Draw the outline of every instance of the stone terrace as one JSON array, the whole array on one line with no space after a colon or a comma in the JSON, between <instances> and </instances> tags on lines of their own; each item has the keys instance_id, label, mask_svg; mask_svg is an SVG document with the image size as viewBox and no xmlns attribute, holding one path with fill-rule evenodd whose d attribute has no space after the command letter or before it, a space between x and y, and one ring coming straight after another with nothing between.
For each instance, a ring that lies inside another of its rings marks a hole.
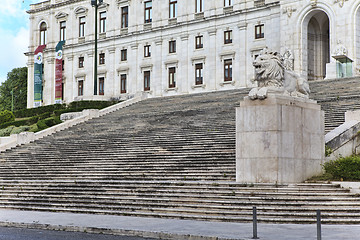
<instances>
[{"instance_id":1,"label":"stone terrace","mask_svg":"<svg viewBox=\"0 0 360 240\"><path fill-rule=\"evenodd\" d=\"M360 197L332 184L300 184L285 185L263 184L240 184L235 182L235 108L247 93L248 89L237 90L153 99L149 99L118 111L44 138L33 143L10 150L0 154L0 207L13 209L123 215L239 222L251 221L252 206L258 206L260 222L294 223L311 223L315 221L315 210L321 209L324 223L360 223ZM324 84L337 84L336 81L313 82L313 96L323 104L325 110L336 108L338 116L343 110L343 101L347 100L346 96L356 95L356 80L348 80L355 90L334 101L330 92L335 88L329 87L329 98L323 98L326 94L320 91Z\"/></svg>"}]
</instances>

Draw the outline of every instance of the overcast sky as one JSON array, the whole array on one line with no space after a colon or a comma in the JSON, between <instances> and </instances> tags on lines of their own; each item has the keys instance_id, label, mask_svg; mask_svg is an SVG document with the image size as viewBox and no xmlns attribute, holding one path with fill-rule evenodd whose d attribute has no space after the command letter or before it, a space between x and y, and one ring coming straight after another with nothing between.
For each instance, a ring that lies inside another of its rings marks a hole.
<instances>
[{"instance_id":1,"label":"overcast sky","mask_svg":"<svg viewBox=\"0 0 360 240\"><path fill-rule=\"evenodd\" d=\"M1 0L0 15L0 83L6 80L7 73L14 68L27 66L26 65L27 60L24 53L28 51L29 32L28 28L29 24L29 19L26 10L29 10L31 2L32 3L42 2L44 0Z\"/></svg>"}]
</instances>

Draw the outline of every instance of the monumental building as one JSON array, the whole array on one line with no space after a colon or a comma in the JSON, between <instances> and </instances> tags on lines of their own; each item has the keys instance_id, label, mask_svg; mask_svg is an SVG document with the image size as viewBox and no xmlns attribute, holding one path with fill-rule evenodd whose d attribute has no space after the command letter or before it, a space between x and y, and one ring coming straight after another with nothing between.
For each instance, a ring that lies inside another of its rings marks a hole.
<instances>
[{"instance_id":1,"label":"monumental building","mask_svg":"<svg viewBox=\"0 0 360 240\"><path fill-rule=\"evenodd\" d=\"M30 14L30 44L28 53L28 107L80 100L108 100L114 98L126 99L141 94L153 97L232 89L254 86L254 71L252 63L261 50L267 47L282 54L291 61L291 66L296 72L309 80L349 77L360 73L360 0L168 0L103 0L96 12L90 0L48 0L31 5ZM94 59L97 58L97 76L94 78ZM95 56L95 37L98 43L97 53ZM95 18L97 27L97 36L95 36Z\"/></svg>"}]
</instances>

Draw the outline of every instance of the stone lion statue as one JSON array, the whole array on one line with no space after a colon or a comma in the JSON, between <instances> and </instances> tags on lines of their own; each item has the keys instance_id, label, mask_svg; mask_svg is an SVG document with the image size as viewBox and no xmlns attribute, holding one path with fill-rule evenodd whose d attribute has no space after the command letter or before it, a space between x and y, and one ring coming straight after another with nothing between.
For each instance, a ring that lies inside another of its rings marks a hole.
<instances>
[{"instance_id":1,"label":"stone lion statue","mask_svg":"<svg viewBox=\"0 0 360 240\"><path fill-rule=\"evenodd\" d=\"M288 68L286 64L287 60L277 52L273 52L265 48L255 60L252 65L255 67L255 79L258 83L258 87L252 89L249 93L249 98L253 100L258 99L262 100L266 98L268 92L287 95L297 97L301 97L308 98L310 93L308 81L302 78L289 68Z\"/></svg>"}]
</instances>

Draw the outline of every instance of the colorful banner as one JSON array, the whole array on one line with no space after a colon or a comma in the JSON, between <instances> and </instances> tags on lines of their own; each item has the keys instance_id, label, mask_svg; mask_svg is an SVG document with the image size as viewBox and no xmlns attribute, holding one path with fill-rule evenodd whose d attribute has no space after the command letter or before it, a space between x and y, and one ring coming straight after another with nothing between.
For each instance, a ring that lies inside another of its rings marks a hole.
<instances>
[{"instance_id":1,"label":"colorful banner","mask_svg":"<svg viewBox=\"0 0 360 240\"><path fill-rule=\"evenodd\" d=\"M46 45L41 45L35 50L34 55L34 107L38 107L42 105L42 83L43 63L43 50L45 49Z\"/></svg>"},{"instance_id":2,"label":"colorful banner","mask_svg":"<svg viewBox=\"0 0 360 240\"><path fill-rule=\"evenodd\" d=\"M56 54L55 73L55 104L61 104L62 102L62 92L63 64L63 57L62 48L65 43L65 41L60 41L57 45L55 51L56 49Z\"/></svg>"}]
</instances>

